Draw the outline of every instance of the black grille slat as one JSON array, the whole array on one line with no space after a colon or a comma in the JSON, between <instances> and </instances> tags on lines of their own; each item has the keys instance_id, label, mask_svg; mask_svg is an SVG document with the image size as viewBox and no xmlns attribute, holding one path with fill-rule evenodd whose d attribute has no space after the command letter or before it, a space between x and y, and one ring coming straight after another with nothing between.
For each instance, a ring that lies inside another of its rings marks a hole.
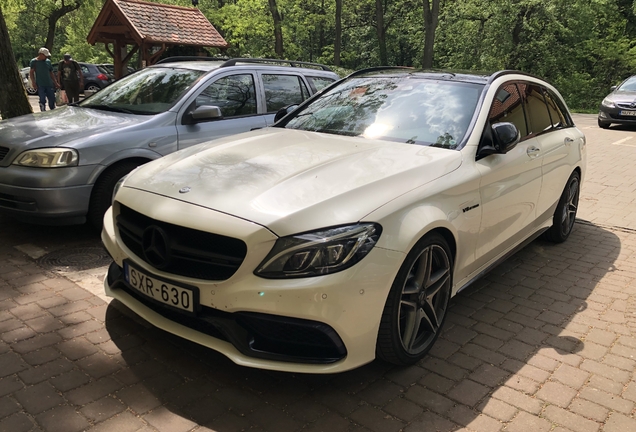
<instances>
[{"instance_id":1,"label":"black grille slat","mask_svg":"<svg viewBox=\"0 0 636 432\"><path fill-rule=\"evenodd\" d=\"M9 151L9 148L0 146L0 161L1 161L5 158Z\"/></svg>"},{"instance_id":2,"label":"black grille slat","mask_svg":"<svg viewBox=\"0 0 636 432\"><path fill-rule=\"evenodd\" d=\"M165 231L169 239L171 258L170 264L160 270L173 274L207 280L225 280L232 276L241 265L247 252L247 248L244 242L238 239L184 227L153 219L120 204L120 213L116 218L120 236L124 244L138 257L151 265L145 258L142 245L144 229L154 225Z\"/></svg>"}]
</instances>

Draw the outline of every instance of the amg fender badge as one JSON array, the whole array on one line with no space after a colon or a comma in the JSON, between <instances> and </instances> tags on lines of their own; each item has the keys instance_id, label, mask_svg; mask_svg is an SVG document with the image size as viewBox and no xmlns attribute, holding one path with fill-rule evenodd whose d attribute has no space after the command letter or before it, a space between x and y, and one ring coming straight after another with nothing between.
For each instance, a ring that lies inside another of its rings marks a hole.
<instances>
[{"instance_id":1,"label":"amg fender badge","mask_svg":"<svg viewBox=\"0 0 636 432\"><path fill-rule=\"evenodd\" d=\"M464 213L469 211L475 208L479 207L479 204L474 204L476 205L466 207L462 209L463 214Z\"/></svg>"}]
</instances>

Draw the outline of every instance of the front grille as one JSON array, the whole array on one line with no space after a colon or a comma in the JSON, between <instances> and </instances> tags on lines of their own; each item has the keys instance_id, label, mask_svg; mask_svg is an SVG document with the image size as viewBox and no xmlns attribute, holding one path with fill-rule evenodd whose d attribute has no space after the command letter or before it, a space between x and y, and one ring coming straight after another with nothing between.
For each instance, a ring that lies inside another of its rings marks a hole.
<instances>
[{"instance_id":1,"label":"front grille","mask_svg":"<svg viewBox=\"0 0 636 432\"><path fill-rule=\"evenodd\" d=\"M0 146L0 161L2 161L8 153L9 152L9 148Z\"/></svg>"},{"instance_id":2,"label":"front grille","mask_svg":"<svg viewBox=\"0 0 636 432\"><path fill-rule=\"evenodd\" d=\"M636 104L630 103L618 103L615 105L619 108L624 109L628 109L635 110L636 108Z\"/></svg>"},{"instance_id":3,"label":"front grille","mask_svg":"<svg viewBox=\"0 0 636 432\"><path fill-rule=\"evenodd\" d=\"M144 252L143 235L147 228L152 226L160 228L166 234L169 259L160 270L176 275L206 280L225 280L231 277L238 269L244 260L247 250L245 243L238 239L192 229L153 219L120 204L120 213L116 219L121 240L134 254L153 267L153 263L148 261Z\"/></svg>"}]
</instances>

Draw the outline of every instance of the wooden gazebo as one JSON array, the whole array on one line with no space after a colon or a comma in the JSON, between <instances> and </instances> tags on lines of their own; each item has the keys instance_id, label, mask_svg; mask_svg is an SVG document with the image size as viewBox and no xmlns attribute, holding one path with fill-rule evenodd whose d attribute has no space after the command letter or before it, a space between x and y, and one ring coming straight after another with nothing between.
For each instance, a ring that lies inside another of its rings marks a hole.
<instances>
[{"instance_id":1,"label":"wooden gazebo","mask_svg":"<svg viewBox=\"0 0 636 432\"><path fill-rule=\"evenodd\" d=\"M228 44L199 9L131 0L107 0L89 33L87 40L90 44L103 43L113 58L116 79L124 76L128 62L136 52L140 51L142 67L154 64L168 47L178 45L205 47L227 48ZM113 50L109 49L109 44L113 44Z\"/></svg>"}]
</instances>

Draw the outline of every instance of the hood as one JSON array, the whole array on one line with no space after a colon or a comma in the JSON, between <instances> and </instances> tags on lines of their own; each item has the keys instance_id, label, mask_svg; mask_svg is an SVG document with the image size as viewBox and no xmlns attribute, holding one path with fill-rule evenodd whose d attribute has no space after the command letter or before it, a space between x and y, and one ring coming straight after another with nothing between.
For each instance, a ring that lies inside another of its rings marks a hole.
<instances>
[{"instance_id":1,"label":"hood","mask_svg":"<svg viewBox=\"0 0 636 432\"><path fill-rule=\"evenodd\" d=\"M607 97L616 103L629 103L636 102L636 91L628 90L616 90Z\"/></svg>"},{"instance_id":2,"label":"hood","mask_svg":"<svg viewBox=\"0 0 636 432\"><path fill-rule=\"evenodd\" d=\"M143 190L236 216L265 226L280 236L336 225L357 222L374 210L406 192L459 168L462 158L461 153L453 150L303 131L269 128L217 140L178 152L143 166L126 179L124 186ZM188 193L180 193L181 188L188 188Z\"/></svg>"},{"instance_id":3,"label":"hood","mask_svg":"<svg viewBox=\"0 0 636 432\"><path fill-rule=\"evenodd\" d=\"M65 106L56 109L39 113L25 115L5 120L0 122L0 146L5 146L22 151L32 148L53 147L59 146L72 147L75 140L84 139L89 136L103 132L108 132L147 121L150 117L146 116L117 113L93 109L70 106Z\"/></svg>"}]
</instances>

